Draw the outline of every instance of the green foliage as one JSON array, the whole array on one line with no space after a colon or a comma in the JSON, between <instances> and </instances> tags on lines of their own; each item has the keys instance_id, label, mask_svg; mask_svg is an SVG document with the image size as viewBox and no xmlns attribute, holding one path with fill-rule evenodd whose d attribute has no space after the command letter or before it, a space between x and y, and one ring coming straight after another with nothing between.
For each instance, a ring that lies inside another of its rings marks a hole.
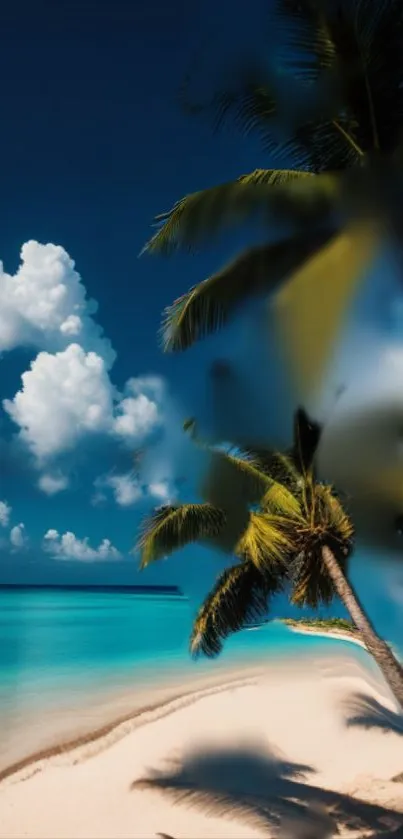
<instances>
[{"instance_id":1,"label":"green foliage","mask_svg":"<svg viewBox=\"0 0 403 839\"><path fill-rule=\"evenodd\" d=\"M324 232L310 237L302 236L247 250L220 271L196 286L179 298L165 311L162 329L163 347L165 351L181 351L187 349L196 341L220 329L242 305L246 299L262 294L274 292L288 276L292 275L322 245L329 240L331 232Z\"/></svg>"},{"instance_id":2,"label":"green foliage","mask_svg":"<svg viewBox=\"0 0 403 839\"><path fill-rule=\"evenodd\" d=\"M265 616L267 611L268 598L280 590L282 581L277 575L263 576L251 562L246 562L227 569L219 576L213 589L204 602L197 615L190 640L190 648L192 655L196 657L201 653L211 657L218 655L222 648L222 642L228 635L241 629L246 624Z\"/></svg>"},{"instance_id":3,"label":"green foliage","mask_svg":"<svg viewBox=\"0 0 403 839\"><path fill-rule=\"evenodd\" d=\"M223 511L216 509L212 504L167 505L156 509L153 514L144 521L141 529L141 533L137 546L141 553L141 568L143 569L156 560L162 559L190 543L202 540L217 534L225 523L225 515Z\"/></svg>"},{"instance_id":4,"label":"green foliage","mask_svg":"<svg viewBox=\"0 0 403 839\"><path fill-rule=\"evenodd\" d=\"M288 625L297 627L300 626L306 626L309 628L323 630L336 630L353 634L357 634L358 632L353 622L349 620L340 618L308 618L302 617L298 619L283 619L282 622Z\"/></svg>"},{"instance_id":5,"label":"green foliage","mask_svg":"<svg viewBox=\"0 0 403 839\"><path fill-rule=\"evenodd\" d=\"M250 562L263 574L270 572L282 576L286 573L287 565L295 551L295 546L290 522L286 519L273 513L266 506L260 513L251 512L248 525L243 535L234 549L236 555Z\"/></svg>"},{"instance_id":6,"label":"green foliage","mask_svg":"<svg viewBox=\"0 0 403 839\"><path fill-rule=\"evenodd\" d=\"M272 27L276 35L276 61L294 84L294 88L276 87L274 74L257 67L236 78L232 88L218 92L212 104L219 117L231 118L247 134L252 130L259 136L263 146L269 153L286 154L300 168L307 168L314 172L335 171L358 164L364 154L379 151L387 154L395 150L400 140L403 109L403 24L400 0L281 0L277 1ZM284 123L284 142L276 141L275 125L285 119L284 97L291 98L297 111L299 101L304 102L295 118ZM313 90L316 112L307 105Z\"/></svg>"},{"instance_id":7,"label":"green foliage","mask_svg":"<svg viewBox=\"0 0 403 839\"><path fill-rule=\"evenodd\" d=\"M334 589L322 559L322 547L326 545L332 550L344 571L352 547L353 527L332 487L316 482L311 463L319 432L302 410L296 414L294 445L289 455L259 451L255 457L212 451L210 475L205 488L206 503L162 507L146 520L139 542L142 568L195 541L207 542L219 548L223 548L223 534L235 515L237 526L233 533L234 542L229 547L240 563L222 574L199 612L192 637L191 646L193 653L203 652L211 656L220 651L223 638L254 618L266 614L271 596L287 585L293 603L317 607L320 603L328 603L334 595ZM274 477L270 472L271 466L278 466Z\"/></svg>"}]
</instances>

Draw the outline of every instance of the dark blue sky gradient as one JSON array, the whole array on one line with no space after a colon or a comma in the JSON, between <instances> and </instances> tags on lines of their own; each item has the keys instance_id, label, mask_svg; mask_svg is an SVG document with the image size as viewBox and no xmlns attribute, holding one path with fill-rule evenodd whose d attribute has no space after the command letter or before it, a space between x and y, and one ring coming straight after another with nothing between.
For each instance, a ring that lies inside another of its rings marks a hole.
<instances>
[{"instance_id":1,"label":"dark blue sky gradient","mask_svg":"<svg viewBox=\"0 0 403 839\"><path fill-rule=\"evenodd\" d=\"M163 356L158 345L157 334L163 308L192 285L205 277L228 256L228 247L221 245L195 256L179 255L169 260L137 256L150 234L152 218L187 192L232 178L266 162L256 144L229 130L214 136L208 120L186 117L178 104L178 91L189 68L193 69L196 82L222 65L222 50L253 42L254 32L261 32L267 9L264 2L240 3L186 3L181 0L170 2L63 2L17 3L2 10L2 48L0 55L2 134L2 166L0 212L0 256L9 274L17 269L21 244L30 239L62 245L75 261L89 295L99 302L97 318L118 354L111 376L119 388L131 376L155 372L166 377L184 413L203 409L206 398L206 369L214 356L242 354L241 340L235 327L230 342L225 333L181 356ZM16 428L5 418L2 422L2 482L0 496L8 499L36 543L47 528L70 529L96 543L105 534L121 547L131 545L141 511L108 509L108 534L80 481L92 457L91 469L99 474L109 458L98 447L78 459L75 491L48 498L37 492L31 475L26 475L26 457L10 455L10 439ZM32 579L60 577L132 579L133 559L126 569L52 563L35 550L29 562L15 556L4 559L2 576ZM36 353L15 350L2 357L1 397L12 397L20 385L20 376ZM171 575L163 568L155 577Z\"/></svg>"}]
</instances>

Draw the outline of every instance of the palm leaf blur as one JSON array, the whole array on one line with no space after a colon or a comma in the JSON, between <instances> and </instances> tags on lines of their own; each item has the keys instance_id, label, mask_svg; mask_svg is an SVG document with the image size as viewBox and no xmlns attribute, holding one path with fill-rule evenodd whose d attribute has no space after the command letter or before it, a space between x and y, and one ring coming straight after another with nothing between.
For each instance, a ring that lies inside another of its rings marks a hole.
<instances>
[{"instance_id":1,"label":"palm leaf blur","mask_svg":"<svg viewBox=\"0 0 403 839\"><path fill-rule=\"evenodd\" d=\"M284 280L304 264L331 235L330 231L325 233L316 234L308 239L302 236L254 248L242 254L220 271L196 286L177 300L166 310L162 329L164 350L169 351L183 350L191 346L193 342L221 328L241 306L245 298L276 291Z\"/></svg>"},{"instance_id":2,"label":"palm leaf blur","mask_svg":"<svg viewBox=\"0 0 403 839\"><path fill-rule=\"evenodd\" d=\"M194 112L211 114L217 128L229 121L246 135L257 135L265 152L288 163L288 168L259 169L232 182L189 195L177 202L171 210L157 218L158 230L145 248L149 253L169 254L180 248L195 248L225 230L259 216L266 224L273 216L293 225L288 243L280 242L277 251L273 245L249 249L226 267L178 299L164 314L163 341L165 350L184 350L197 340L221 328L247 297L262 293L276 294L285 279L284 296L280 290L276 317L279 341L286 347L289 364L301 393L304 397L319 383L348 307L373 255L372 231L342 231L346 220L350 219L350 208L344 196L358 193L366 179L347 184L347 194L340 175L346 170L359 172L365 163L367 180L371 180L372 159L395 157L401 140L403 120L403 18L398 0L276 0L272 22L275 71L253 60L238 73L234 67L231 85L218 90L205 107L188 108ZM342 235L328 246L330 233ZM300 249L302 236L306 244L306 252ZM351 247L345 247L346 238L351 240ZM352 239L360 238L356 249ZM320 250L317 262L312 256Z\"/></svg>"},{"instance_id":3,"label":"palm leaf blur","mask_svg":"<svg viewBox=\"0 0 403 839\"><path fill-rule=\"evenodd\" d=\"M320 384L325 360L329 357L336 344L344 314L353 301L369 262L380 245L380 233L369 222L352 225L343 230L319 250L286 281L273 302L277 334L284 347L294 378L294 385L300 399L312 393ZM327 284L324 294L324 277Z\"/></svg>"},{"instance_id":4,"label":"palm leaf blur","mask_svg":"<svg viewBox=\"0 0 403 839\"><path fill-rule=\"evenodd\" d=\"M306 217L317 221L332 210L339 193L338 179L328 174L316 180L310 172L299 170L288 170L258 169L233 181L193 193L179 200L170 210L156 217L158 230L144 248L145 252L166 256L181 248L194 248L227 229L244 222L254 215L260 214L265 219L280 214L289 219L298 221Z\"/></svg>"}]
</instances>

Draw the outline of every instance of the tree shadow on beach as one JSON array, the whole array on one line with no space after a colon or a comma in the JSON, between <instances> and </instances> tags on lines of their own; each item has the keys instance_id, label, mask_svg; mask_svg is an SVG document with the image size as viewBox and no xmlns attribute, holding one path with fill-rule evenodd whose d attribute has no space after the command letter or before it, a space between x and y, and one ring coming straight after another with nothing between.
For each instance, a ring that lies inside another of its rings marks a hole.
<instances>
[{"instance_id":1,"label":"tree shadow on beach","mask_svg":"<svg viewBox=\"0 0 403 839\"><path fill-rule=\"evenodd\" d=\"M394 711L387 708L374 698L362 693L356 693L347 700L345 704L346 714L346 725L349 727L376 728L384 732L392 732L403 737L403 713Z\"/></svg>"},{"instance_id":2,"label":"tree shadow on beach","mask_svg":"<svg viewBox=\"0 0 403 839\"><path fill-rule=\"evenodd\" d=\"M137 780L132 785L133 790L152 789L169 795L175 803L202 809L205 814L243 820L248 825L285 839L328 839L338 833L340 827L364 832L375 831L377 839L403 824L403 814L381 806L374 805L348 795L321 788L312 784L314 768L289 762L270 751L263 752L260 748L241 747L192 753L172 766L171 771L151 773L148 777Z\"/></svg>"}]
</instances>

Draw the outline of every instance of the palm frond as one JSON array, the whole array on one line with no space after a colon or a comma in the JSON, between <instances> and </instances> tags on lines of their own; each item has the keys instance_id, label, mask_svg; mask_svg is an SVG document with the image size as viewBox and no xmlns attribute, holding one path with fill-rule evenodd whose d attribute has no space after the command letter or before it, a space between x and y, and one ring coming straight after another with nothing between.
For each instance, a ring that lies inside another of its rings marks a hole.
<instances>
[{"instance_id":1,"label":"palm frond","mask_svg":"<svg viewBox=\"0 0 403 839\"><path fill-rule=\"evenodd\" d=\"M343 110L339 109L332 118L319 116L318 119L299 124L289 139L284 145L284 151L293 159L298 159L301 165L311 166L317 174L328 172L339 172L361 164L364 152L355 138L354 127L351 117L347 116Z\"/></svg>"},{"instance_id":2,"label":"palm frond","mask_svg":"<svg viewBox=\"0 0 403 839\"><path fill-rule=\"evenodd\" d=\"M240 449L236 455L212 449L210 453L210 462L203 488L203 496L217 505L226 509L236 504L242 503L248 506L259 503L272 484L272 478L260 468L258 462L254 461L249 453L243 453Z\"/></svg>"},{"instance_id":3,"label":"palm frond","mask_svg":"<svg viewBox=\"0 0 403 839\"><path fill-rule=\"evenodd\" d=\"M330 485L317 483L315 486L315 495L320 503L319 515L327 529L328 535L328 541L332 543L333 550L339 555L341 546L342 549L342 555L347 556L352 543L354 532L354 528L351 519L341 503L335 494L334 490Z\"/></svg>"},{"instance_id":4,"label":"palm frond","mask_svg":"<svg viewBox=\"0 0 403 839\"><path fill-rule=\"evenodd\" d=\"M291 143L300 151L305 147L306 159L319 162L319 171L341 167L356 162L358 149L363 153L379 150L387 154L396 148L401 135L403 111L403 18L400 0L339 0L329 3L318 0L279 0L279 13L276 24L280 23L279 36L284 48L283 59L294 74L303 78L322 80L325 72L331 71L332 95L328 98L336 104L335 112L326 119L307 120L305 126L299 126ZM281 28L281 17L285 22Z\"/></svg>"},{"instance_id":5,"label":"palm frond","mask_svg":"<svg viewBox=\"0 0 403 839\"><path fill-rule=\"evenodd\" d=\"M245 450L258 465L260 469L270 476L274 481L279 482L299 496L301 485L301 474L294 461L293 451L286 452L282 452L265 448L246 445Z\"/></svg>"},{"instance_id":6,"label":"palm frond","mask_svg":"<svg viewBox=\"0 0 403 839\"><path fill-rule=\"evenodd\" d=\"M216 92L211 104L211 109L214 114L215 129L219 129L228 118L246 135L255 132L262 134L262 128L264 128L263 136L266 142L266 146L271 146L271 150L275 150L276 142L270 131L270 126L273 130L274 120L277 114L277 97L265 73L259 68L257 72L255 68L250 68L239 75L230 89L225 88Z\"/></svg>"},{"instance_id":7,"label":"palm frond","mask_svg":"<svg viewBox=\"0 0 403 839\"><path fill-rule=\"evenodd\" d=\"M182 351L188 348L196 341L222 328L248 298L261 294L275 291L283 280L304 263L315 251L329 240L331 232L310 236L298 237L268 245L249 249L222 270L196 286L177 300L165 310L162 331L164 351Z\"/></svg>"},{"instance_id":8,"label":"palm frond","mask_svg":"<svg viewBox=\"0 0 403 839\"><path fill-rule=\"evenodd\" d=\"M301 179L306 182L314 178L311 173L297 170L268 170L258 169L233 181L187 195L176 203L172 209L155 218L159 228L142 251L154 254L168 255L182 247L189 248L199 245L215 234L243 222L256 212L272 212L281 206L282 192L286 201L288 188L290 212L294 206L294 212L303 212L304 207L309 210L309 204L312 200L312 190L308 194L301 191L295 195L290 190L291 185ZM331 179L321 184L322 201L332 202L337 183ZM315 190L317 197L319 187Z\"/></svg>"},{"instance_id":9,"label":"palm frond","mask_svg":"<svg viewBox=\"0 0 403 839\"><path fill-rule=\"evenodd\" d=\"M272 573L279 578L286 573L287 564L290 554L295 553L295 544L292 537L292 532L289 527L287 532L288 523L286 517L268 513L258 513L252 512L250 515L249 524L235 549L236 555L251 562L262 573Z\"/></svg>"},{"instance_id":10,"label":"palm frond","mask_svg":"<svg viewBox=\"0 0 403 839\"><path fill-rule=\"evenodd\" d=\"M192 655L196 657L201 653L212 658L221 652L223 640L229 635L243 628L247 623L258 619L267 614L268 598L273 591L272 582L264 578L251 563L242 563L225 570L219 577L213 589L204 602L195 620L190 642L190 648Z\"/></svg>"},{"instance_id":11,"label":"palm frond","mask_svg":"<svg viewBox=\"0 0 403 839\"><path fill-rule=\"evenodd\" d=\"M336 556L342 572L346 574L349 555L352 549L353 527L350 519L331 486L314 482L309 489L310 496L305 525L300 530L301 544L289 566L293 581L292 594L292 602L300 606L308 606L315 608L322 603L329 604L335 595L333 584L322 558L322 547L326 544Z\"/></svg>"},{"instance_id":12,"label":"palm frond","mask_svg":"<svg viewBox=\"0 0 403 839\"><path fill-rule=\"evenodd\" d=\"M295 605L302 607L306 606L316 609L320 604L329 605L335 595L333 584L324 565L321 552L321 548L318 546L308 551L302 550L296 557L290 567L293 582L292 587L291 602Z\"/></svg>"},{"instance_id":13,"label":"palm frond","mask_svg":"<svg viewBox=\"0 0 403 839\"><path fill-rule=\"evenodd\" d=\"M349 152L348 144L333 121L337 119L346 122L341 114L340 99L333 72L327 70L324 78L320 77L320 85L301 83L301 55L293 48L286 51L287 59L298 64L299 72L295 76L277 69L268 74L266 69L260 66L235 74L231 86L217 92L209 106L214 115L215 127L220 129L228 120L246 136L252 133L259 137L260 143L265 152L279 161L286 160L293 168L315 173L331 170L328 146L336 141L343 151ZM315 145L315 154L308 142L308 137L320 125L325 154ZM305 60L302 65L307 69Z\"/></svg>"},{"instance_id":14,"label":"palm frond","mask_svg":"<svg viewBox=\"0 0 403 839\"><path fill-rule=\"evenodd\" d=\"M141 554L140 568L143 569L153 562L167 556L193 542L214 538L225 525L225 513L210 503L200 504L167 505L155 510L153 514L145 519L141 528L141 534L137 546Z\"/></svg>"},{"instance_id":15,"label":"palm frond","mask_svg":"<svg viewBox=\"0 0 403 839\"><path fill-rule=\"evenodd\" d=\"M339 80L335 69L323 71L319 77L320 81L313 85L309 79L309 61L294 49L287 51L288 60L294 65L294 72L298 67L297 78L280 72L275 79L268 82L266 73L259 70L254 79L250 79L248 74L236 80L230 89L217 93L212 103L215 114L216 127L221 127L229 118L245 136L253 132L259 137L261 145L265 152L279 161L286 160L292 168L316 174L339 170L358 163L363 153L354 138L354 124L351 116L345 112ZM301 78L308 74L308 83L302 83ZM274 97L272 92L273 86L276 90Z\"/></svg>"},{"instance_id":16,"label":"palm frond","mask_svg":"<svg viewBox=\"0 0 403 839\"><path fill-rule=\"evenodd\" d=\"M301 473L304 473L311 468L320 438L322 429L320 425L308 417L307 413L302 407L295 412L294 419L293 461L297 464Z\"/></svg>"},{"instance_id":17,"label":"palm frond","mask_svg":"<svg viewBox=\"0 0 403 839\"><path fill-rule=\"evenodd\" d=\"M399 141L402 127L403 101L402 79L403 75L403 18L400 0L352 0L345 2L339 0L334 4L328 4L326 13L328 25L337 55L339 80L346 113L350 114L356 141L364 151L380 150L387 153L393 151Z\"/></svg>"},{"instance_id":18,"label":"palm frond","mask_svg":"<svg viewBox=\"0 0 403 839\"><path fill-rule=\"evenodd\" d=\"M275 8L274 23L276 34L280 47L277 51L277 55L283 66L287 67L294 75L310 81L317 80L324 70L328 70L333 67L336 59L336 52L321 0L277 0Z\"/></svg>"},{"instance_id":19,"label":"palm frond","mask_svg":"<svg viewBox=\"0 0 403 839\"><path fill-rule=\"evenodd\" d=\"M261 500L261 506L264 511L276 515L292 520L293 518L300 519L302 516L301 499L283 484L274 480L272 484Z\"/></svg>"}]
</instances>

